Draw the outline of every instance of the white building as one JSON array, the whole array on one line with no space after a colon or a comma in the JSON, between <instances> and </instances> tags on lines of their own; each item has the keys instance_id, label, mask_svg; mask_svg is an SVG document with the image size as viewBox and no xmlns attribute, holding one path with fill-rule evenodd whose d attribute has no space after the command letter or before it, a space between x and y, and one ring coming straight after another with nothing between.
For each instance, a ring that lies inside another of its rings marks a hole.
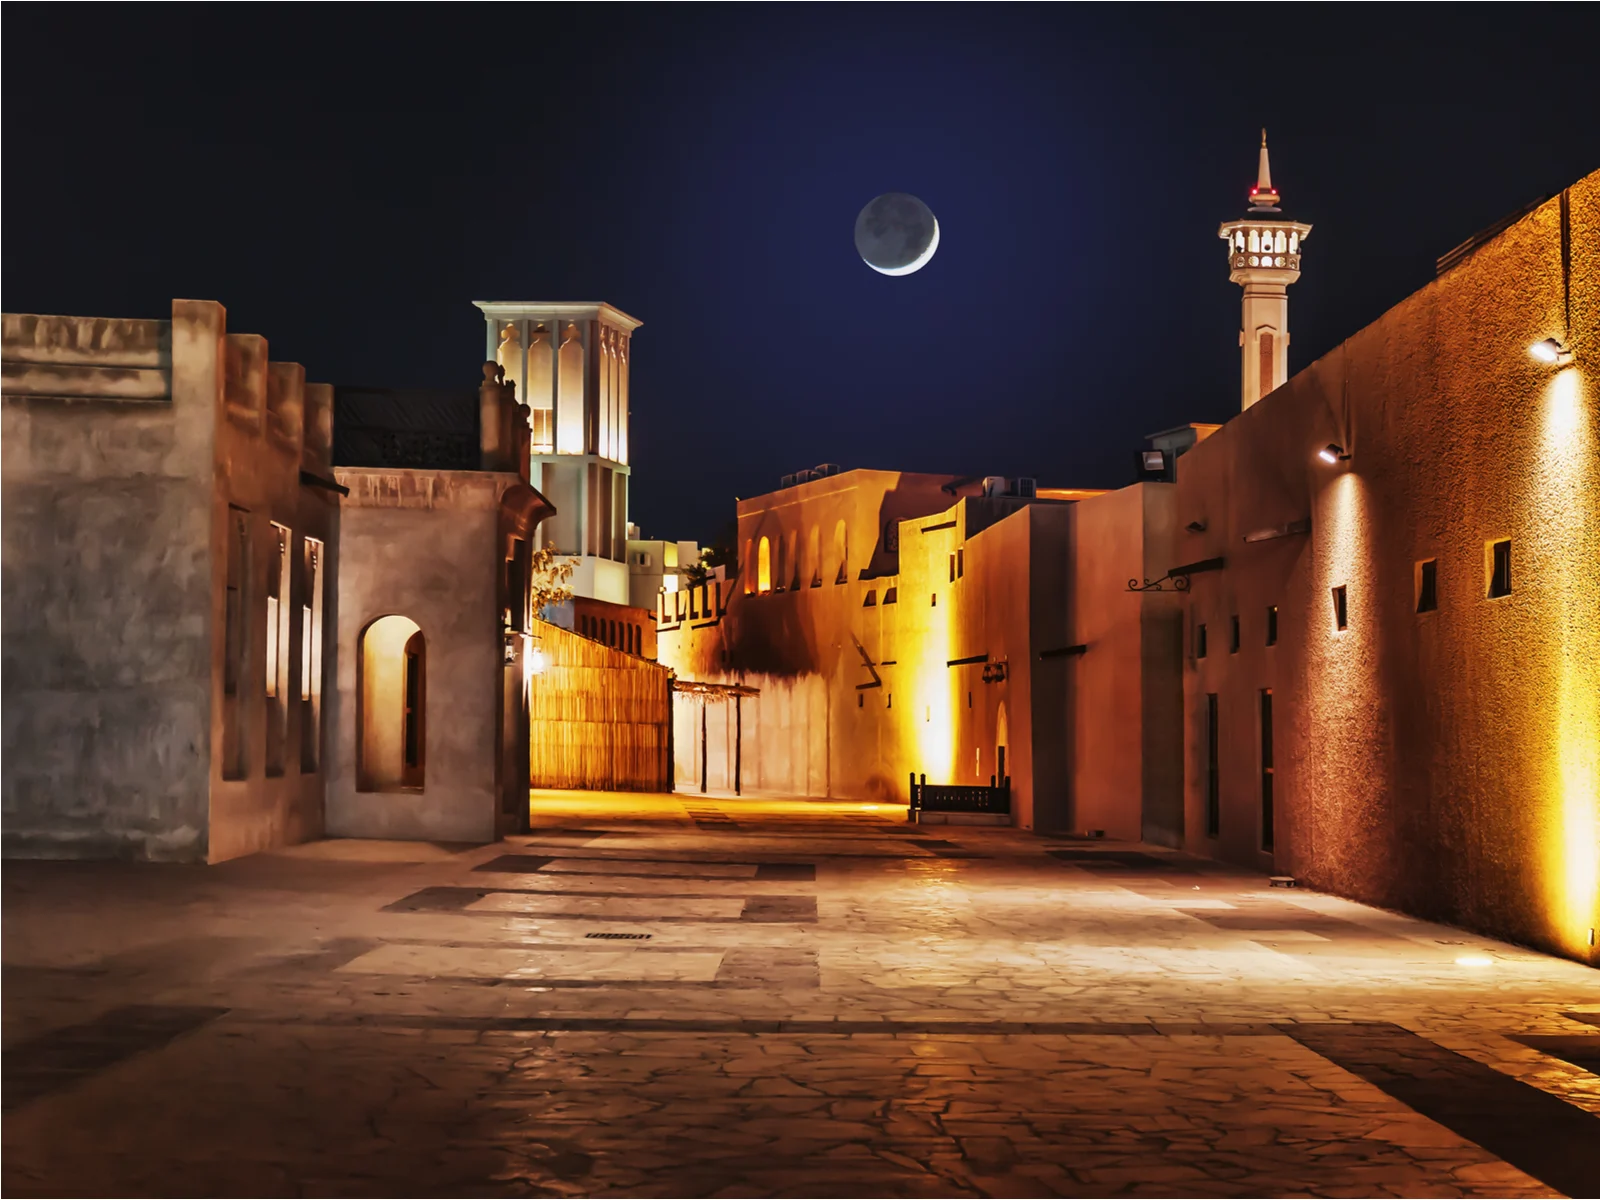
<instances>
[{"instance_id":1,"label":"white building","mask_svg":"<svg viewBox=\"0 0 1600 1200\"><path fill-rule=\"evenodd\" d=\"M487 356L504 368L506 380L515 384L517 398L529 406L532 433L531 484L555 505L557 514L540 529L541 542L573 556L576 564L571 583L575 595L622 605L629 604L630 586L626 557L629 474L629 368L632 334L642 323L603 302L478 302L487 326Z\"/></svg>"}]
</instances>

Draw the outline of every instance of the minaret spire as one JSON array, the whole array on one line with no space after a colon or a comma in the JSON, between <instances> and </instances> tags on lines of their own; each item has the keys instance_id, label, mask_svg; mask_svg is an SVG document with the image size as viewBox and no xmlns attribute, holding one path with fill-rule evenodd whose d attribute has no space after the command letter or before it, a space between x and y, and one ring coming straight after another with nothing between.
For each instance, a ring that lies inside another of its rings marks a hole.
<instances>
[{"instance_id":1,"label":"minaret spire","mask_svg":"<svg viewBox=\"0 0 1600 1200\"><path fill-rule=\"evenodd\" d=\"M1265 128L1263 127L1259 152L1258 177L1256 185L1250 190L1249 197L1251 201L1250 212L1278 212L1279 193L1272 187L1269 157Z\"/></svg>"},{"instance_id":2,"label":"minaret spire","mask_svg":"<svg viewBox=\"0 0 1600 1200\"><path fill-rule=\"evenodd\" d=\"M1243 288L1240 340L1241 356L1241 406L1246 409L1288 380L1287 352L1289 344L1287 287L1300 277L1302 246L1312 226L1285 218L1278 207L1279 194L1272 185L1265 128L1263 129L1258 161L1258 180L1249 192L1250 205L1245 219L1222 223L1217 234L1227 243L1230 280Z\"/></svg>"}]
</instances>

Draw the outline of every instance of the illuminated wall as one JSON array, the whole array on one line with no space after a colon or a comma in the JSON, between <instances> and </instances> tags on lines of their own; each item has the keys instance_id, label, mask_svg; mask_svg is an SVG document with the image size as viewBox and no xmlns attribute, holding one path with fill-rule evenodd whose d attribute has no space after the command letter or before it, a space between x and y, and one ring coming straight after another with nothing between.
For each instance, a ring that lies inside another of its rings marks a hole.
<instances>
[{"instance_id":1,"label":"illuminated wall","mask_svg":"<svg viewBox=\"0 0 1600 1200\"><path fill-rule=\"evenodd\" d=\"M949 477L854 471L740 502L740 544L755 556L756 591L735 585L725 617L662 631L659 657L683 679L754 686L760 694L742 701L742 784L746 791L904 801L910 774L926 775L930 783L985 784L1002 773L1012 778L1014 823L1023 828L1074 829L1074 779L1098 774L1099 826L1139 835L1147 796L1156 811L1178 810L1178 666L1175 648L1162 663L1153 615L1164 606L1175 630L1174 597L1129 593L1128 575L1167 569L1172 487L1146 484L1077 504L957 495L976 488ZM727 706L712 705L705 722L709 787L727 786L733 759ZM702 771L700 708L696 701L678 715L678 787L698 787ZM1156 746L1172 777L1143 765L1149 708L1166 687L1171 746ZM1074 714L1072 699L1083 678L1091 688ZM1067 598L1074 587L1091 593L1082 604ZM1076 639L1091 644L1086 656L1070 653Z\"/></svg>"},{"instance_id":2,"label":"illuminated wall","mask_svg":"<svg viewBox=\"0 0 1600 1200\"><path fill-rule=\"evenodd\" d=\"M1598 962L1589 931L1600 925L1600 590L1600 449L1594 333L1600 326L1595 260L1600 244L1600 177L1592 174L1495 236L1179 461L1179 522L1201 527L1185 557L1223 557L1224 569L1196 577L1185 615L1186 838L1190 848L1254 867L1296 874L1315 886ZM1273 689L1273 847L1263 849L1260 697ZM1207 695L1219 697L1219 836L1207 836ZM1491 595L1492 543L1511 542L1511 592ZM1554 337L1575 351L1569 364L1540 363L1528 347ZM1436 606L1418 605L1425 561L1433 564ZM1333 589L1345 588L1346 629L1337 628ZM1350 457L1327 464L1314 453L1331 442ZM1277 645L1267 645L1268 606L1276 607ZM1240 618L1240 651L1231 650L1231 621ZM1197 655L1199 626L1207 627L1206 657Z\"/></svg>"}]
</instances>

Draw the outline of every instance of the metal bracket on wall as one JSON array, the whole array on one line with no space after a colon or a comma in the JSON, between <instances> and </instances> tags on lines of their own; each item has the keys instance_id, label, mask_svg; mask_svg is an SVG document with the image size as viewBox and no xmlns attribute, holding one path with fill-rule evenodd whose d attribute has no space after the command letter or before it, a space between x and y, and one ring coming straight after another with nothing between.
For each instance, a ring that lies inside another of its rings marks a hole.
<instances>
[{"instance_id":1,"label":"metal bracket on wall","mask_svg":"<svg viewBox=\"0 0 1600 1200\"><path fill-rule=\"evenodd\" d=\"M1222 569L1225 562L1224 558L1219 556L1171 568L1166 576L1153 581L1147 579L1141 584L1138 579L1129 579L1128 590L1132 592L1165 591L1186 592L1190 587L1190 577L1195 574ZM1170 582L1170 588L1163 586Z\"/></svg>"},{"instance_id":2,"label":"metal bracket on wall","mask_svg":"<svg viewBox=\"0 0 1600 1200\"><path fill-rule=\"evenodd\" d=\"M1168 591L1185 592L1189 590L1189 578L1185 575L1174 577L1161 577L1154 580L1146 580L1142 583L1137 578L1133 578L1128 581L1128 592L1164 592ZM1170 587L1166 586L1170 582Z\"/></svg>"},{"instance_id":3,"label":"metal bracket on wall","mask_svg":"<svg viewBox=\"0 0 1600 1200\"><path fill-rule=\"evenodd\" d=\"M1243 542L1254 543L1308 533L1311 527L1310 517L1294 520L1282 526L1266 528L1253 531L1244 535Z\"/></svg>"},{"instance_id":4,"label":"metal bracket on wall","mask_svg":"<svg viewBox=\"0 0 1600 1200\"><path fill-rule=\"evenodd\" d=\"M1075 656L1079 656L1085 654L1088 648L1087 644L1077 644L1040 651L1038 656L1041 660L1049 658Z\"/></svg>"},{"instance_id":5,"label":"metal bracket on wall","mask_svg":"<svg viewBox=\"0 0 1600 1200\"><path fill-rule=\"evenodd\" d=\"M851 638L859 654L871 677L871 682L856 684L856 690L860 691L875 688L881 688L883 685L881 677L862 644L852 631Z\"/></svg>"}]
</instances>

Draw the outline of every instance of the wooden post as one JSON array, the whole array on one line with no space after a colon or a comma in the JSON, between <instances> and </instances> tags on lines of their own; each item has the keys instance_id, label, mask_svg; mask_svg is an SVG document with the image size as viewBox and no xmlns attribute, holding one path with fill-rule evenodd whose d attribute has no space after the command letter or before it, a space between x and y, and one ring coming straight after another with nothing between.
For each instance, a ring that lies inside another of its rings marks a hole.
<instances>
[{"instance_id":1,"label":"wooden post","mask_svg":"<svg viewBox=\"0 0 1600 1200\"><path fill-rule=\"evenodd\" d=\"M677 692L673 689L669 680L667 686L666 754L665 791L674 793L676 789L675 777L676 773L675 748L675 709Z\"/></svg>"},{"instance_id":2,"label":"wooden post","mask_svg":"<svg viewBox=\"0 0 1600 1200\"><path fill-rule=\"evenodd\" d=\"M701 783L700 790L703 795L707 790L707 765L708 761L707 742L707 717L708 701L702 698L702 726Z\"/></svg>"},{"instance_id":3,"label":"wooden post","mask_svg":"<svg viewBox=\"0 0 1600 1200\"><path fill-rule=\"evenodd\" d=\"M742 742L742 697L735 694L735 751L734 774L734 789L736 797L741 794Z\"/></svg>"}]
</instances>

